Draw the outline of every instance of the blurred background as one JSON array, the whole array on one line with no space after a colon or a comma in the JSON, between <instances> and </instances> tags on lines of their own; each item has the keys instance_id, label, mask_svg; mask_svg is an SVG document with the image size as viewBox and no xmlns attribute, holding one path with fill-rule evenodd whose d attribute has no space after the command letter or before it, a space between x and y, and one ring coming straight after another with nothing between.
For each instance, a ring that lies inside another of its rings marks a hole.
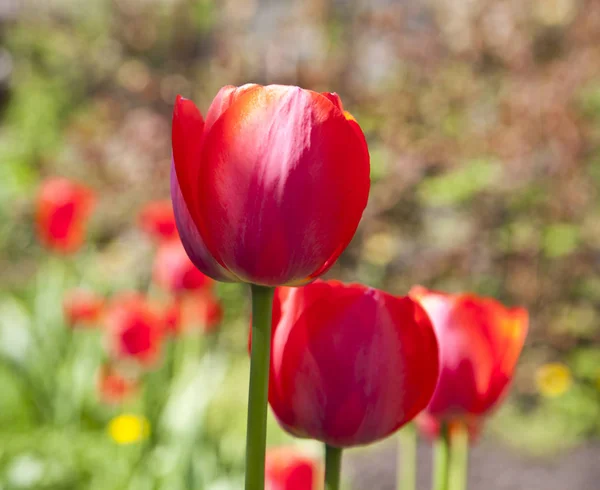
<instances>
[{"instance_id":1,"label":"blurred background","mask_svg":"<svg viewBox=\"0 0 600 490\"><path fill-rule=\"evenodd\" d=\"M0 0L0 489L238 489L242 486L247 386L247 289L240 285L214 285L202 298L218 310L214 319L191 314L190 325L165 341L144 370L134 363L110 363L111 341L105 315L71 318L67 297L77 287L116 307L127 290L141 293L157 317L186 299L156 278L157 240L139 223L147 202L169 198L170 118L176 93L193 99L204 113L220 86L250 82L295 84L321 91L336 91L363 128L370 147L373 183L369 204L357 235L329 276L368 284L404 295L414 283L441 290L478 292L530 310L531 329L509 399L490 421L472 459L472 489L594 490L600 477L600 219L600 2L594 0L97 0ZM96 197L83 246L69 255L47 249L35 235L40 182L57 175L90 187ZM344 467L349 489L393 489L395 444L389 441L348 453ZM271 419L270 444L291 444ZM421 473L428 468L428 446L422 443ZM302 450L318 456L319 446L301 442Z\"/></svg>"}]
</instances>

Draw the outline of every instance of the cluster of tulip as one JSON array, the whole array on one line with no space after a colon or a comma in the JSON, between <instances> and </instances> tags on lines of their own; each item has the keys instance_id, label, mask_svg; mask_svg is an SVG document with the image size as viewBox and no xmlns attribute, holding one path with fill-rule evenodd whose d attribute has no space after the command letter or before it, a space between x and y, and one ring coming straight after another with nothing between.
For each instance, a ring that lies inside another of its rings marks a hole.
<instances>
[{"instance_id":1,"label":"cluster of tulip","mask_svg":"<svg viewBox=\"0 0 600 490\"><path fill-rule=\"evenodd\" d=\"M153 267L153 283L162 290L161 299L139 292L119 292L107 301L103 296L89 289L77 288L66 292L63 303L64 316L68 324L75 329L101 326L105 337L106 361L99 371L98 378L99 398L106 403L119 404L137 392L140 377L159 362L164 342L170 338L180 336L185 330L198 329L207 334L216 329L222 318L222 306L213 291L214 281L195 268L189 259L178 237L171 201L149 202L139 213L139 226L157 246ZM40 241L50 249L63 254L75 252L83 245L86 225L94 204L94 195L91 190L75 182L62 178L50 178L42 184L38 200L37 224Z\"/></svg>"},{"instance_id":2,"label":"cluster of tulip","mask_svg":"<svg viewBox=\"0 0 600 490\"><path fill-rule=\"evenodd\" d=\"M359 284L317 279L329 270L353 237L368 201L370 164L366 140L356 120L344 108L336 93L318 93L294 87L248 85L224 88L216 95L205 120L192 102L178 96L173 115L172 201L150 202L139 214L139 227L157 243L152 280L169 298L162 302L138 292L118 294L108 301L90 290L71 290L64 299L64 315L73 327L103 324L108 361L100 368L99 393L104 401L117 404L136 392L140 375L157 363L164 340L198 324L204 332L211 332L221 320L222 309L212 290L215 281L249 283L252 291L251 361L246 454L246 490L263 490L267 481L271 490L316 488L320 470L315 462L281 449L266 450L266 413L268 401L281 427L294 436L318 440L326 445L324 479L327 490L339 489L342 448L374 443L392 434L414 419L423 432L436 441L435 490L464 489L468 435L474 441L486 417L507 391L527 333L528 315L522 308L506 308L496 301L469 294L445 294L416 286L403 298ZM95 204L91 190L63 178L47 179L39 193L37 222L39 238L47 247L62 253L72 253L83 245L86 223ZM411 468L403 468L398 486L407 490L415 487ZM409 447L403 466L412 465Z\"/></svg>"},{"instance_id":3,"label":"cluster of tulip","mask_svg":"<svg viewBox=\"0 0 600 490\"><path fill-rule=\"evenodd\" d=\"M335 93L319 93L294 87L249 85L222 88L210 106L205 120L192 101L177 97L172 128L173 158L171 189L177 227L188 256L200 271L218 281L250 283L252 296L251 358L246 457L246 490L264 490L267 399L281 426L293 436L315 439L325 444L325 485L328 490L339 489L342 448L373 443L392 434L417 416L425 431L437 440L435 489L444 490L464 479L464 468L451 471L461 459L458 436L470 429L474 437L487 413L498 404L507 389L525 339L528 322L526 310L506 308L496 301L469 294L450 295L416 287L404 298L362 285L318 280L332 266L353 237L367 203L370 185L368 143L355 119L345 110ZM271 488L310 488L300 482L298 487L271 484Z\"/></svg>"}]
</instances>

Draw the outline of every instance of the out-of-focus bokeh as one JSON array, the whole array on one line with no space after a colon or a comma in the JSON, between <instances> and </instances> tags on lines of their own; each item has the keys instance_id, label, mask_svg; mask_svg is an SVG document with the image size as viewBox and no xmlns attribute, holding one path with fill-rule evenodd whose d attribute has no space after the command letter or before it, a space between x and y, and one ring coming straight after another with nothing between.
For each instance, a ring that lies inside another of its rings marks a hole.
<instances>
[{"instance_id":1,"label":"out-of-focus bokeh","mask_svg":"<svg viewBox=\"0 0 600 490\"><path fill-rule=\"evenodd\" d=\"M369 284L403 295L415 284L450 291L470 290L530 310L531 329L509 399L488 423L472 462L473 489L594 490L600 473L600 200L600 4L597 0L80 0L0 0L0 489L238 489L242 482L247 378L247 291L242 285L216 285L202 313L176 303L178 313L204 325L168 339L157 354L151 349L153 313L140 306L134 330L149 344L130 342L130 331L87 309L85 319L102 327L70 327L65 293L77 287L118 309L125 291L136 291L162 310L173 299L152 271L158 243L140 228L139 214L147 202L169 198L170 116L176 93L193 99L204 112L221 85L251 82L295 84L321 91L336 91L364 129L373 161L371 198L357 235L329 276ZM91 187L96 197L84 246L69 256L47 250L36 237L37 199L41 181L59 175ZM349 488L393 489L394 443L349 453L345 467ZM118 374L104 361L116 347L107 344L105 330L112 327L122 349L153 367L140 374L139 366L120 365ZM270 420L270 444L292 443ZM318 454L318 445L300 445L307 454Z\"/></svg>"}]
</instances>

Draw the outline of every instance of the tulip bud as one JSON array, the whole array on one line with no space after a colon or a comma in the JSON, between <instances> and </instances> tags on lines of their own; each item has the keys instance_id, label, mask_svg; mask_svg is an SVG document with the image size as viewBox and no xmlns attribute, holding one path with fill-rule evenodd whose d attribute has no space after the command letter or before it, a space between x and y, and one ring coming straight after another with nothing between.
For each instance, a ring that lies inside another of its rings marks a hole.
<instances>
[{"instance_id":1,"label":"tulip bud","mask_svg":"<svg viewBox=\"0 0 600 490\"><path fill-rule=\"evenodd\" d=\"M297 437L309 437L338 448L372 443L389 435L414 418L428 403L435 387L438 374L438 351L434 331L424 310L413 299L396 297L362 285L347 285L334 281L318 281L301 288L278 288L274 306L269 402L282 427Z\"/></svg>"},{"instance_id":2,"label":"tulip bud","mask_svg":"<svg viewBox=\"0 0 600 490\"><path fill-rule=\"evenodd\" d=\"M172 134L174 163L171 180L171 191L178 230L188 255L200 270L216 280L248 282L267 286L306 284L327 271L334 263L353 237L367 202L370 184L369 157L366 142L358 124L344 109L337 94L321 94L295 87L273 85L265 87L251 84L240 87L227 86L221 89L209 109L205 122L194 103L178 96L174 109Z\"/></svg>"}]
</instances>

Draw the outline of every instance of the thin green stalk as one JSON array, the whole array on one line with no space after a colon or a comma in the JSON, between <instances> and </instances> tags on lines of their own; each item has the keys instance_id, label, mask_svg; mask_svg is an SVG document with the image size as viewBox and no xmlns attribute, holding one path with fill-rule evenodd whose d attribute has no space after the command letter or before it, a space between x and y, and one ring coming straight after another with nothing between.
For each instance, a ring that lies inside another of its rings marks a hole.
<instances>
[{"instance_id":1,"label":"thin green stalk","mask_svg":"<svg viewBox=\"0 0 600 490\"><path fill-rule=\"evenodd\" d=\"M415 490L416 486L417 452L417 433L414 424L408 424L398 433L397 464L397 490Z\"/></svg>"},{"instance_id":2,"label":"thin green stalk","mask_svg":"<svg viewBox=\"0 0 600 490\"><path fill-rule=\"evenodd\" d=\"M442 424L439 435L434 444L434 449L433 486L433 490L449 490L448 486L449 474L450 448L449 432L447 424Z\"/></svg>"},{"instance_id":3,"label":"thin green stalk","mask_svg":"<svg viewBox=\"0 0 600 490\"><path fill-rule=\"evenodd\" d=\"M248 409L246 452L246 467L245 490L264 490L264 481L266 441L266 430L268 387L270 362L271 327L272 307L274 288L252 285L252 337L251 360Z\"/></svg>"},{"instance_id":4,"label":"thin green stalk","mask_svg":"<svg viewBox=\"0 0 600 490\"><path fill-rule=\"evenodd\" d=\"M339 490L340 486L341 465L342 457L342 448L338 448L327 445L325 445L325 490Z\"/></svg>"},{"instance_id":5,"label":"thin green stalk","mask_svg":"<svg viewBox=\"0 0 600 490\"><path fill-rule=\"evenodd\" d=\"M451 438L451 452L449 486L449 490L466 490L468 481L468 467L469 445L469 437L468 430L465 424L461 424L452 431Z\"/></svg>"}]
</instances>

